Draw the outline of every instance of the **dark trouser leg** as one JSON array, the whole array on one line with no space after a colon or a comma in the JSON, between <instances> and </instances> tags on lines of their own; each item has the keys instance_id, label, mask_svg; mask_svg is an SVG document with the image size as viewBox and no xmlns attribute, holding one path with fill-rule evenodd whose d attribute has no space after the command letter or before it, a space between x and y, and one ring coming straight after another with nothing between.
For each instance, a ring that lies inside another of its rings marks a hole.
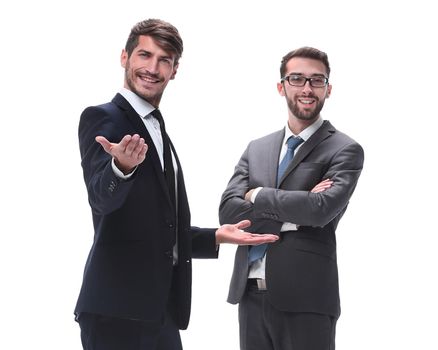
<instances>
[{"instance_id":1,"label":"dark trouser leg","mask_svg":"<svg viewBox=\"0 0 438 350\"><path fill-rule=\"evenodd\" d=\"M133 320L122 319L86 313L82 313L78 319L81 330L81 339L84 350L182 350L181 342L178 328L174 325L173 321L167 317L164 324L160 323L145 322Z\"/></svg>"},{"instance_id":2,"label":"dark trouser leg","mask_svg":"<svg viewBox=\"0 0 438 350\"><path fill-rule=\"evenodd\" d=\"M158 343L156 350L183 350L182 346L179 330L172 319L169 314L168 314L159 336Z\"/></svg>"},{"instance_id":3,"label":"dark trouser leg","mask_svg":"<svg viewBox=\"0 0 438 350\"><path fill-rule=\"evenodd\" d=\"M265 301L265 291L258 291L256 286L248 286L245 294L239 304L239 320L240 342L240 349L243 350L275 350L274 349L264 317L263 312L263 305Z\"/></svg>"},{"instance_id":4,"label":"dark trouser leg","mask_svg":"<svg viewBox=\"0 0 438 350\"><path fill-rule=\"evenodd\" d=\"M270 306L268 311L270 314L265 316L268 323L269 332L273 341L275 350L281 350L285 349L296 350L335 350L335 331L336 321L332 316L313 313L300 313L282 312L277 310Z\"/></svg>"},{"instance_id":5,"label":"dark trouser leg","mask_svg":"<svg viewBox=\"0 0 438 350\"><path fill-rule=\"evenodd\" d=\"M269 303L266 291L260 291L254 286L249 286L239 305L239 314L240 342L241 350L335 350L335 332L336 320L331 316L313 313L299 313L283 312L276 309Z\"/></svg>"}]
</instances>

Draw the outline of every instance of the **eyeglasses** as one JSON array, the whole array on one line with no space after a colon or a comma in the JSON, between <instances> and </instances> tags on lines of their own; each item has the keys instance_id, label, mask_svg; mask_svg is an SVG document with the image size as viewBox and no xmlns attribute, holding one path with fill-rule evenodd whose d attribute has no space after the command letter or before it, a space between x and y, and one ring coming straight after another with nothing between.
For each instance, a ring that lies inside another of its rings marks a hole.
<instances>
[{"instance_id":1,"label":"eyeglasses","mask_svg":"<svg viewBox=\"0 0 438 350\"><path fill-rule=\"evenodd\" d=\"M300 87L302 87L307 83L305 82L309 81L311 87L319 88L320 87L325 87L328 83L328 78L321 76L310 77L310 78L301 75L291 74L291 75L283 77L281 80L281 82L287 81L291 86Z\"/></svg>"}]
</instances>

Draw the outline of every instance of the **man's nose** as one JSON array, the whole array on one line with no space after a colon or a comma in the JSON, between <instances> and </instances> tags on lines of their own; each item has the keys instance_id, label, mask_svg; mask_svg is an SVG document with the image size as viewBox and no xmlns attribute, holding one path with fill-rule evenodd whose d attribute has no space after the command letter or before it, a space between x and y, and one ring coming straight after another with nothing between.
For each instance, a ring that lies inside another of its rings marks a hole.
<instances>
[{"instance_id":1,"label":"man's nose","mask_svg":"<svg viewBox=\"0 0 438 350\"><path fill-rule=\"evenodd\" d=\"M150 59L149 59L145 65L145 67L150 73L154 74L158 73L159 69L158 70L159 64L159 63L157 59L153 58Z\"/></svg>"},{"instance_id":2,"label":"man's nose","mask_svg":"<svg viewBox=\"0 0 438 350\"><path fill-rule=\"evenodd\" d=\"M310 84L310 80L307 80L304 85L303 88L303 92L313 92L313 90Z\"/></svg>"}]
</instances>

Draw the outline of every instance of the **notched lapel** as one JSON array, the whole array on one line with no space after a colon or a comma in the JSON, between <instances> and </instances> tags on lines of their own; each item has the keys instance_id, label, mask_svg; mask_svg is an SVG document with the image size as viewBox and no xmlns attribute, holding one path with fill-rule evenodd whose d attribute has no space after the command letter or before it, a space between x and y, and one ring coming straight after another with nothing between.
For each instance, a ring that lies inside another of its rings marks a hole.
<instances>
[{"instance_id":1,"label":"notched lapel","mask_svg":"<svg viewBox=\"0 0 438 350\"><path fill-rule=\"evenodd\" d=\"M267 136L258 140L261 142L254 142L254 148L250 149L249 161L252 173L257 175L255 183L250 183L250 186L259 186L275 188L277 181L277 177L278 161L284 137L284 128Z\"/></svg>"},{"instance_id":2,"label":"notched lapel","mask_svg":"<svg viewBox=\"0 0 438 350\"><path fill-rule=\"evenodd\" d=\"M278 132L275 136L275 141L269 144L272 145L267 153L268 154L268 158L266 162L268 166L268 186L275 188L277 183L277 176L278 168L280 153L282 145L282 142L284 138L284 128L283 131Z\"/></svg>"},{"instance_id":3,"label":"notched lapel","mask_svg":"<svg viewBox=\"0 0 438 350\"><path fill-rule=\"evenodd\" d=\"M336 130L329 121L324 121L320 128L299 148L287 170L285 172L283 179L292 171L296 168L299 163L301 163L304 158L319 144L324 140L332 135Z\"/></svg>"}]
</instances>

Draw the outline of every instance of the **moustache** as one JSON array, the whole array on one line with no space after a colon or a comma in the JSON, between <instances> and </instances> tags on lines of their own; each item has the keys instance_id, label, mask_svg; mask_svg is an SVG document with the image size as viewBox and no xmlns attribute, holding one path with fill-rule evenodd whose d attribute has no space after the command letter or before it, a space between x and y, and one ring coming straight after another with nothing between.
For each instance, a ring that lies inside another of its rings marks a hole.
<instances>
[{"instance_id":1,"label":"moustache","mask_svg":"<svg viewBox=\"0 0 438 350\"><path fill-rule=\"evenodd\" d=\"M149 78L161 81L161 77L157 74L151 73L148 71L142 71L141 70L137 71L137 74L140 75L145 78Z\"/></svg>"}]
</instances>

